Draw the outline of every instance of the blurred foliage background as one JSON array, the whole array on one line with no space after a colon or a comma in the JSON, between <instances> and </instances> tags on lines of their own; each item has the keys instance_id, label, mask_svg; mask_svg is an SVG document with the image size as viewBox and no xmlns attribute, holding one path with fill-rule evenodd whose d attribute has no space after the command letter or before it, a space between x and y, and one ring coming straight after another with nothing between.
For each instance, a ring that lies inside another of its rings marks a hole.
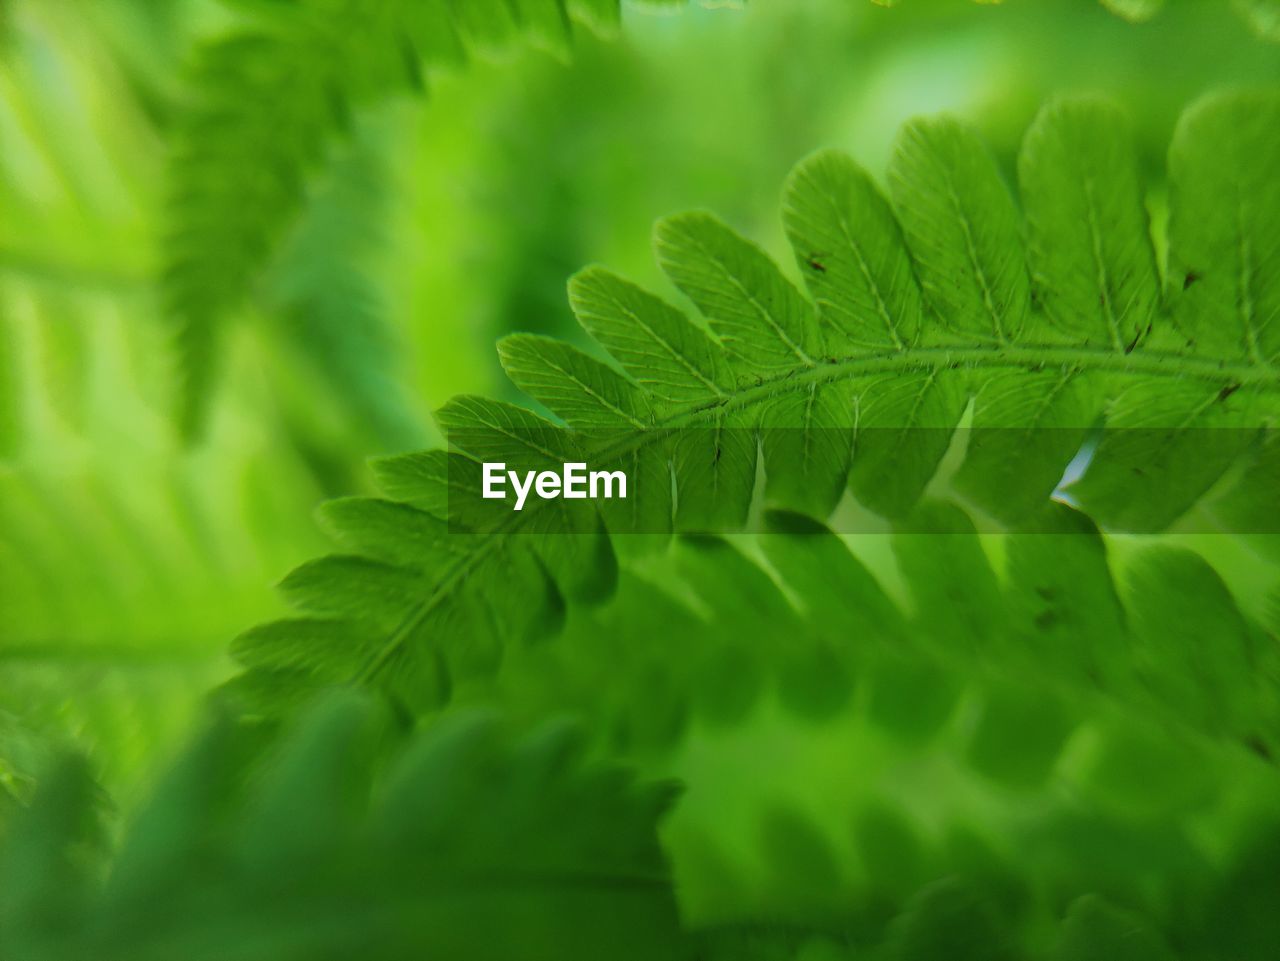
<instances>
[{"instance_id":1,"label":"blurred foliage background","mask_svg":"<svg viewBox=\"0 0 1280 961\"><path fill-rule=\"evenodd\" d=\"M458 391L515 396L498 367L493 340L514 329L577 337L564 294L568 274L594 261L672 296L650 255L649 226L662 214L706 206L778 255L783 252L777 193L789 167L817 147L838 146L880 173L900 123L913 115L949 110L975 123L1010 172L1021 135L1043 101L1064 92L1103 91L1129 108L1149 177L1160 178L1173 121L1185 104L1210 88L1280 81L1280 50L1226 3L1171 0L1144 23L1129 22L1093 0L1015 0L993 5L950 0L905 0L890 10L861 0L755 0L745 8L627 6L616 37L578 31L571 57L525 49L430 75L426 97L401 92L364 100L306 171L302 205L267 252L223 332L203 431L184 438L176 414L184 384L161 277L183 200L171 191L184 113L199 97L199 52L272 3L183 0L8 0L0 5L0 795L8 806L26 801L46 760L69 743L86 751L104 788L125 811L189 731L205 692L227 676L226 643L240 631L279 612L271 584L322 545L311 512L322 497L366 490L365 459L438 441L430 411ZM796 752L796 741L744 728L712 752L695 742L675 768L747 783L766 742L780 781L809 786L850 742L838 726ZM1228 544L1220 567L1253 610L1278 580L1255 556ZM797 870L825 870L803 823L781 814L772 822L776 856L817 859ZM893 838L893 813L869 803L863 814ZM942 759L923 782L959 793ZM969 793L957 802L998 819L993 799ZM873 767L887 749L864 744ZM821 799L812 816L835 817Z\"/></svg>"}]
</instances>

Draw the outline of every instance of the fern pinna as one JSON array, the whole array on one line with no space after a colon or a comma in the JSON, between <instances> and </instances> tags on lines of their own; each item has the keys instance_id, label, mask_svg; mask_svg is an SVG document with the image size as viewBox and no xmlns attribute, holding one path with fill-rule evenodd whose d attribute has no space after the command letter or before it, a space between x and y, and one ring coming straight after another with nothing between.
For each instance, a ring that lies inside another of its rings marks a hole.
<instances>
[{"instance_id":1,"label":"fern pinna","mask_svg":"<svg viewBox=\"0 0 1280 961\"><path fill-rule=\"evenodd\" d=\"M825 520L847 491L909 545L913 530L948 533L965 558L944 564L933 551L902 565L933 641L1052 666L1057 678L1140 698L1267 753L1274 742L1275 643L1237 614L1220 621L1177 618L1172 585L1226 595L1213 572L1191 557L1157 555L1131 576L1153 585L1124 610L1096 530L1159 531L1189 512L1273 545L1277 446L1268 428L1278 410L1280 195L1269 132L1280 118L1280 98L1270 91L1211 96L1185 112L1170 150L1171 207L1167 231L1151 227L1122 117L1105 102L1072 99L1047 107L1029 131L1019 163L1023 217L976 135L952 120L917 121L903 132L889 173L892 205L847 157L826 151L799 165L786 188L784 220L811 298L804 297L762 252L706 213L671 217L656 228L660 264L706 319L705 325L599 267L573 278L570 299L583 325L613 364L552 340L515 335L499 346L511 379L565 422L559 425L521 407L481 398L458 398L439 413L454 448L392 458L374 465L388 499L347 499L326 504L322 518L348 552L308 563L285 578L283 590L302 616L248 632L233 648L249 671L234 684L252 703L351 679L393 692L411 711L430 710L462 687L485 682L522 643L560 628L567 603L599 600L615 589L619 553L644 552L671 532L729 531L756 524L761 507ZM594 464L624 464L639 480L635 497L568 520L553 501L472 517L456 509L473 501L476 459L536 465L579 456ZM1020 533L1005 589L977 566L971 513ZM1197 677L1193 634L1202 627L1222 636L1219 666L1256 692L1226 711L1218 673ZM967 445L944 493L962 499L968 511L921 499L966 417ZM1086 474L1068 490L1072 511L1051 504L1064 469L1104 424ZM1161 681L1126 652L1145 644L1191 649ZM995 644L1011 632L986 622L1009 602L1042 647ZM864 628L840 642L856 647Z\"/></svg>"}]
</instances>

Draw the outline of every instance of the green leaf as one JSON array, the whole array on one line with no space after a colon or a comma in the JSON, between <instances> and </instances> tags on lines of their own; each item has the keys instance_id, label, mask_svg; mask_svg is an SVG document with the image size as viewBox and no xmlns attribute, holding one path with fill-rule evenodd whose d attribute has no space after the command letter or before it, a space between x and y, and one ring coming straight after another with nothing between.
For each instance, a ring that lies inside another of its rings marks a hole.
<instances>
[{"instance_id":1,"label":"green leaf","mask_svg":"<svg viewBox=\"0 0 1280 961\"><path fill-rule=\"evenodd\" d=\"M817 826L801 811L789 806L775 805L764 812L760 825L760 847L770 874L781 889L785 890L791 912L807 914L816 921L821 921L824 915L838 911L842 893L841 869L828 841Z\"/></svg>"},{"instance_id":2,"label":"green leaf","mask_svg":"<svg viewBox=\"0 0 1280 961\"><path fill-rule=\"evenodd\" d=\"M1187 550L1153 548L1137 559L1129 573L1129 603L1133 611L1139 673L1171 703L1180 703L1184 711L1205 726L1248 735L1257 712L1254 673L1255 656L1251 632L1227 589L1218 576L1199 555Z\"/></svg>"},{"instance_id":3,"label":"green leaf","mask_svg":"<svg viewBox=\"0 0 1280 961\"><path fill-rule=\"evenodd\" d=\"M1112 906L1098 896L1090 895L1081 898L1072 904L1063 923L1061 937L1053 955L1053 961L1100 961L1122 957L1131 961L1172 961L1176 957L1163 943L1159 935L1140 917Z\"/></svg>"},{"instance_id":4,"label":"green leaf","mask_svg":"<svg viewBox=\"0 0 1280 961\"><path fill-rule=\"evenodd\" d=\"M1028 132L1019 160L1019 177L1027 221L1031 269L1039 301L1048 319L1082 345L1122 352L1132 350L1148 332L1159 295L1159 285L1132 139L1125 116L1105 100L1066 100L1044 109Z\"/></svg>"},{"instance_id":5,"label":"green leaf","mask_svg":"<svg viewBox=\"0 0 1280 961\"><path fill-rule=\"evenodd\" d=\"M447 557L456 547L446 525L433 515L400 502L375 498L351 497L327 501L320 509L320 523L345 549L394 565L409 567L429 573L442 557Z\"/></svg>"},{"instance_id":6,"label":"green leaf","mask_svg":"<svg viewBox=\"0 0 1280 961\"><path fill-rule=\"evenodd\" d=\"M857 430L848 486L868 508L888 518L898 518L910 512L935 474L952 440L953 429L962 416L968 398L962 379L946 376L934 368L879 373L854 380L852 389Z\"/></svg>"},{"instance_id":7,"label":"green leaf","mask_svg":"<svg viewBox=\"0 0 1280 961\"><path fill-rule=\"evenodd\" d=\"M1052 674L1086 683L1099 679L1111 683L1118 682L1129 668L1130 658L1126 648L1127 616L1113 579L1106 542L1088 517L1062 505L1054 505L1039 520L1034 529L1009 536L1006 547L1006 608L1010 613L1015 645Z\"/></svg>"},{"instance_id":8,"label":"green leaf","mask_svg":"<svg viewBox=\"0 0 1280 961\"><path fill-rule=\"evenodd\" d=\"M1280 93L1260 92L1210 95L1186 110L1178 125L1169 154L1171 189L1169 274L1174 287L1182 289L1175 302L1174 319L1181 334L1198 353L1233 361L1243 358L1254 364L1274 365L1280 358L1280 189L1275 176L1277 148L1274 132L1280 122Z\"/></svg>"},{"instance_id":9,"label":"green leaf","mask_svg":"<svg viewBox=\"0 0 1280 961\"><path fill-rule=\"evenodd\" d=\"M291 572L281 584L281 591L298 610L311 614L325 615L364 622L373 630L392 630L409 613L413 597L424 582L421 575L409 569L356 556L330 555L307 563Z\"/></svg>"},{"instance_id":10,"label":"green leaf","mask_svg":"<svg viewBox=\"0 0 1280 961\"><path fill-rule=\"evenodd\" d=\"M975 133L952 119L910 122L902 132L888 173L894 201L927 301L944 327L971 342L1001 345L1019 340L1029 308L1029 287L1018 213L990 154Z\"/></svg>"},{"instance_id":11,"label":"green leaf","mask_svg":"<svg viewBox=\"0 0 1280 961\"><path fill-rule=\"evenodd\" d=\"M1029 691L1022 685L1010 683L1003 685L993 685L987 693L967 745L966 760L974 770L999 783L1023 789L1039 786L1048 779L1069 736L1075 728L1075 719L1061 701L1040 691Z\"/></svg>"},{"instance_id":12,"label":"green leaf","mask_svg":"<svg viewBox=\"0 0 1280 961\"><path fill-rule=\"evenodd\" d=\"M805 390L780 393L761 409L760 445L765 473L764 499L769 508L792 510L818 517L828 516L839 502L847 481L855 434L850 428L851 397L845 386L813 383Z\"/></svg>"},{"instance_id":13,"label":"green leaf","mask_svg":"<svg viewBox=\"0 0 1280 961\"><path fill-rule=\"evenodd\" d=\"M888 942L888 957L898 961L1001 961L1015 957L1005 942L1001 924L992 907L981 895L957 882L942 881L923 889L895 921Z\"/></svg>"},{"instance_id":14,"label":"green leaf","mask_svg":"<svg viewBox=\"0 0 1280 961\"><path fill-rule=\"evenodd\" d=\"M695 213L660 220L655 231L655 250L663 270L703 313L737 370L739 383L746 383L800 366L813 367L823 350L812 307L782 275L768 255L739 236L711 214Z\"/></svg>"},{"instance_id":15,"label":"green leaf","mask_svg":"<svg viewBox=\"0 0 1280 961\"><path fill-rule=\"evenodd\" d=\"M259 5L230 31L198 45L188 69L191 94L178 113L169 168L168 238L163 274L167 311L175 332L183 384L179 423L189 436L202 431L209 398L217 382L222 330L228 319L251 298L263 272L310 201L309 184L326 165L331 144L350 132L363 109L406 92L421 92L433 71L464 66L469 57L498 57L523 44L542 48L563 59L571 54L573 21L610 33L620 25L619 0L390 0L372 14L352 0L323 3ZM326 352L321 337L305 336L295 346L321 363L323 375L367 403L362 380L370 370L354 370L350 351ZM319 326L326 337L350 336L351 330L329 329L326 317L309 315L302 327Z\"/></svg>"},{"instance_id":16,"label":"green leaf","mask_svg":"<svg viewBox=\"0 0 1280 961\"><path fill-rule=\"evenodd\" d=\"M499 462L526 462L531 469L558 469L565 461L574 459L572 440L550 422L520 406L476 396L462 396L454 398L437 412L437 420L447 432L451 446L466 450L476 461Z\"/></svg>"},{"instance_id":17,"label":"green leaf","mask_svg":"<svg viewBox=\"0 0 1280 961\"><path fill-rule=\"evenodd\" d=\"M802 162L789 177L784 193L783 217L798 265L833 343L845 349L903 348L916 342L921 328L921 298L896 218L871 179L847 155L827 149Z\"/></svg>"},{"instance_id":18,"label":"green leaf","mask_svg":"<svg viewBox=\"0 0 1280 961\"><path fill-rule=\"evenodd\" d=\"M1041 371L994 372L984 377L973 396L973 424L965 434L967 442L964 462L953 480L957 490L993 515L1021 523L1041 512L1057 489L1065 471L1089 437L1091 427L1102 414L1097 385L1089 376L1068 368Z\"/></svg>"},{"instance_id":19,"label":"green leaf","mask_svg":"<svg viewBox=\"0 0 1280 961\"><path fill-rule=\"evenodd\" d=\"M814 631L828 631L852 645L871 647L901 641L907 634L906 621L871 573L828 528L800 515L772 511L767 518L768 534L761 539L761 546L769 562L799 600L802 612Z\"/></svg>"},{"instance_id":20,"label":"green leaf","mask_svg":"<svg viewBox=\"0 0 1280 961\"><path fill-rule=\"evenodd\" d=\"M457 715L409 739L394 738L370 706L345 695L318 704L274 746L263 778L243 777L253 740L227 726L217 727L190 749L126 833L103 888L92 882L93 864L79 864L71 854L86 839L80 826L92 813L88 778L54 779L0 853L5 870L22 872L20 884L4 884L0 898L0 937L23 958L244 959L357 955L374 960L436 955L470 961L618 958L636 961L690 958L689 941L681 929L655 825L673 796L669 784L639 784L627 771L582 759L577 732L563 725L544 726L514 743L489 716Z\"/></svg>"},{"instance_id":21,"label":"green leaf","mask_svg":"<svg viewBox=\"0 0 1280 961\"><path fill-rule=\"evenodd\" d=\"M1256 395L1239 396L1229 385L1215 390L1213 384L1189 380L1172 382L1136 381L1117 392L1107 411L1107 428L1083 477L1067 489L1072 498L1104 526L1113 529L1145 531L1165 529L1200 502L1232 464L1242 460L1261 440L1259 409L1251 407Z\"/></svg>"},{"instance_id":22,"label":"green leaf","mask_svg":"<svg viewBox=\"0 0 1280 961\"><path fill-rule=\"evenodd\" d=\"M710 425L679 432L674 439L671 455L672 471L677 492L674 523L676 531L701 532L741 529L746 524L752 501L756 478L757 441L748 421L732 412L716 411L715 419Z\"/></svg>"},{"instance_id":23,"label":"green leaf","mask_svg":"<svg viewBox=\"0 0 1280 961\"><path fill-rule=\"evenodd\" d=\"M584 329L604 347L633 378L659 402L672 405L726 398L733 385L726 360L714 342L678 311L638 287L601 268L588 268L570 280L569 294L572 307Z\"/></svg>"},{"instance_id":24,"label":"green leaf","mask_svg":"<svg viewBox=\"0 0 1280 961\"><path fill-rule=\"evenodd\" d=\"M893 546L898 563L911 586L916 619L926 630L928 636L946 639L949 644L978 650L1001 632L1004 612L995 575L975 534L972 520L955 505L926 501L894 537Z\"/></svg>"},{"instance_id":25,"label":"green leaf","mask_svg":"<svg viewBox=\"0 0 1280 961\"><path fill-rule=\"evenodd\" d=\"M295 618L264 624L242 634L231 644L230 653L241 663L261 670L274 671L303 670L325 682L338 682L358 672L367 654L367 628L360 623L326 618Z\"/></svg>"},{"instance_id":26,"label":"green leaf","mask_svg":"<svg viewBox=\"0 0 1280 961\"><path fill-rule=\"evenodd\" d=\"M531 397L537 399L571 426L579 428L623 426L642 429L651 419L647 397L632 384L608 367L568 345L550 338L518 334L505 337L498 346L504 369L515 384Z\"/></svg>"}]
</instances>

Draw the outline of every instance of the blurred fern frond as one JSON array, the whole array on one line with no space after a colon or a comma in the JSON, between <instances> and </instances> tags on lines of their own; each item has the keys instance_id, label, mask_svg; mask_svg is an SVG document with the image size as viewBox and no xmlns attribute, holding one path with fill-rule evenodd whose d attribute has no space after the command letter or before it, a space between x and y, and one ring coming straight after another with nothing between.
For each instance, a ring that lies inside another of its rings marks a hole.
<instances>
[{"instance_id":1,"label":"blurred fern frond","mask_svg":"<svg viewBox=\"0 0 1280 961\"><path fill-rule=\"evenodd\" d=\"M91 784L74 764L52 779L0 851L0 941L12 961L64 958L165 959L392 958L435 956L482 961L616 958L649 961L688 958L655 825L673 795L669 784L642 785L621 769L582 759L574 729L559 725L543 728L512 744L489 716L456 716L403 744L387 743L367 705L341 698L317 708L272 757L262 777L248 779L241 767L253 744L245 733L220 725L194 746L167 777L125 835L100 884L95 869Z\"/></svg>"},{"instance_id":2,"label":"blurred fern frond","mask_svg":"<svg viewBox=\"0 0 1280 961\"><path fill-rule=\"evenodd\" d=\"M203 450L187 452L175 437L168 413L172 373L150 277L151 233L158 206L168 60L183 39L159 4L7 4L14 32L0 53L0 210L0 534L0 820L6 820L10 801L28 801L44 759L71 747L87 755L94 775L118 803L128 803L161 758L176 746L208 688L226 675L225 640L255 613L266 614L275 606L263 586L297 559L296 548L313 538L307 514L318 491L292 449L274 450L263 424L265 406L230 396Z\"/></svg>"},{"instance_id":3,"label":"blurred fern frond","mask_svg":"<svg viewBox=\"0 0 1280 961\"><path fill-rule=\"evenodd\" d=\"M569 54L574 24L608 32L620 23L619 0L523 0L519 3L381 0L375 4L330 0L320 3L239 3L247 19L229 34L204 44L197 52L191 69L193 100L179 118L170 167L169 232L164 273L167 308L176 326L185 384L181 420L188 433L199 426L210 387L220 320L253 293L295 218L307 204L314 172L327 163L338 133L350 129L361 107L399 93L424 91L435 71L460 68L470 57L502 55L519 46L533 46L563 57Z\"/></svg>"},{"instance_id":4,"label":"blurred fern frond","mask_svg":"<svg viewBox=\"0 0 1280 961\"><path fill-rule=\"evenodd\" d=\"M1231 852L1212 868L1193 860L1177 864L1191 888L1174 888L1163 908L1132 903L1128 885L1091 891L1090 851L1074 851L1075 864L1025 862L1016 868L985 860L972 838L952 874L930 877L931 865L912 870L912 837L884 815L857 825L876 870L871 896L847 896L829 842L795 813L775 812L761 834L777 889L797 904L811 898L834 907L794 919L753 903L753 922L698 925L683 917L659 833L674 796L671 781L642 781L626 769L585 756L576 727L547 723L514 740L490 713L460 712L406 738L363 700L331 695L271 744L253 731L218 722L173 766L114 847L106 843L92 780L74 759L62 765L0 843L0 941L11 961L214 959L343 958L395 959L442 955L467 961L591 961L603 957L642 961L835 961L870 956L895 961L1199 957L1265 961L1276 920L1266 908L1274 891L1275 841ZM1194 890L1202 907L1182 914L1168 908L1186 890ZM1151 888L1161 864L1144 864L1134 887ZM1025 881L1046 871L1056 875L1046 897ZM1057 835L1070 835L1071 823L1057 823Z\"/></svg>"}]
</instances>

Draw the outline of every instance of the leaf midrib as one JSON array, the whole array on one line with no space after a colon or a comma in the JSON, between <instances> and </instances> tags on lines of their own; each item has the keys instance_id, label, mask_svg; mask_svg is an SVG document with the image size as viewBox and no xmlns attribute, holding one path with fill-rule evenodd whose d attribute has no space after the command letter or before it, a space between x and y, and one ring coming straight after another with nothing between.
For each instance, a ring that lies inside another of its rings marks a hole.
<instances>
[{"instance_id":1,"label":"leaf midrib","mask_svg":"<svg viewBox=\"0 0 1280 961\"><path fill-rule=\"evenodd\" d=\"M1005 345L997 347L949 346L921 347L821 362L816 367L801 367L746 388L698 403L678 406L657 418L651 428L635 432L627 443L595 454L607 460L640 450L663 437L665 429L693 426L728 409L747 409L774 398L781 387L798 388L876 374L939 371L943 369L1069 369L1185 379L1280 391L1280 374L1266 365L1230 362L1164 351L1141 350L1122 355L1110 349L1059 345ZM491 531L476 549L459 559L442 577L430 595L414 608L356 677L367 682L376 676L410 636L458 583L502 543L501 535L515 532L542 502L534 502Z\"/></svg>"}]
</instances>

